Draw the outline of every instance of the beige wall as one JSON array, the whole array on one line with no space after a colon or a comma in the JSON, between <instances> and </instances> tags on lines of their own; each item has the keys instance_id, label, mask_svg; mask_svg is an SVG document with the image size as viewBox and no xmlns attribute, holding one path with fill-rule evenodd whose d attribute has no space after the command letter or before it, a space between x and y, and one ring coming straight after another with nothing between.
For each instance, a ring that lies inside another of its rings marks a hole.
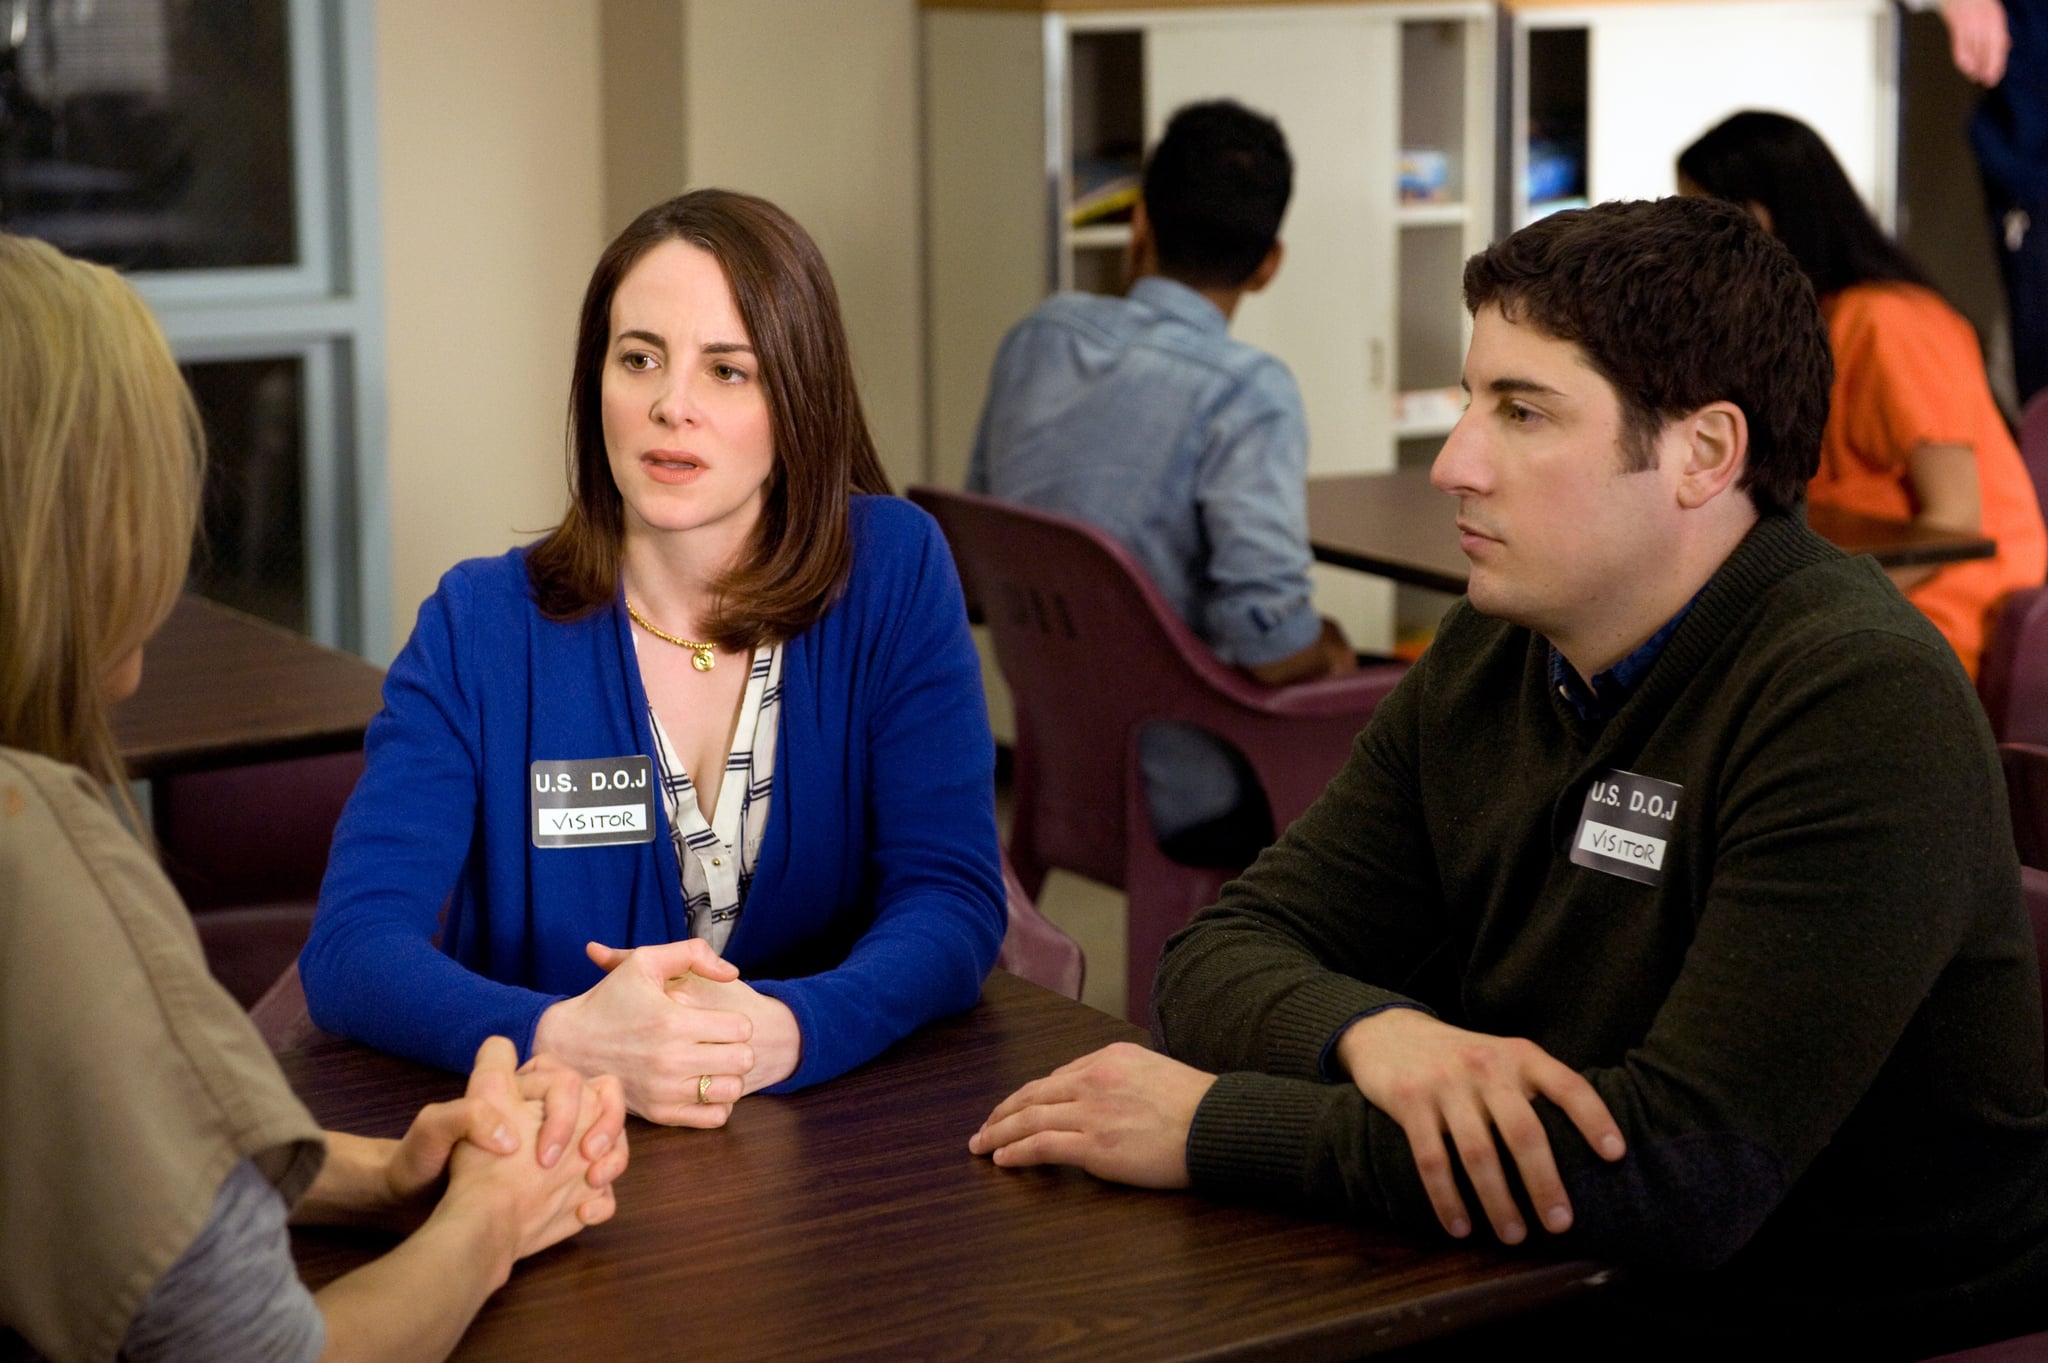
<instances>
[{"instance_id":1,"label":"beige wall","mask_svg":"<svg viewBox=\"0 0 2048 1363\"><path fill-rule=\"evenodd\" d=\"M884 463L899 486L921 479L925 460L916 0L396 0L377 6L377 79L385 269L393 649L409 635L419 602L458 558L498 552L554 522L562 506L561 438L575 310L589 269L607 239L641 206L688 184L736 186L777 200L816 236L840 288L862 391Z\"/></svg>"},{"instance_id":2,"label":"beige wall","mask_svg":"<svg viewBox=\"0 0 2048 1363\"><path fill-rule=\"evenodd\" d=\"M601 0L601 88L604 152L604 228L608 241L647 207L677 194L688 185L684 95L687 76L684 40L687 0Z\"/></svg>"},{"instance_id":3,"label":"beige wall","mask_svg":"<svg viewBox=\"0 0 2048 1363\"><path fill-rule=\"evenodd\" d=\"M861 391L883 464L899 488L923 478L922 229L916 0L689 0L684 38L686 163L691 185L740 188L776 200L812 233L828 261L840 292Z\"/></svg>"},{"instance_id":4,"label":"beige wall","mask_svg":"<svg viewBox=\"0 0 2048 1363\"><path fill-rule=\"evenodd\" d=\"M499 552L556 520L563 504L562 429L576 308L588 270L603 245L597 0L407 0L377 5L376 40L381 213L384 237L388 412L387 471L392 534L392 648L402 644L441 573L460 558Z\"/></svg>"}]
</instances>

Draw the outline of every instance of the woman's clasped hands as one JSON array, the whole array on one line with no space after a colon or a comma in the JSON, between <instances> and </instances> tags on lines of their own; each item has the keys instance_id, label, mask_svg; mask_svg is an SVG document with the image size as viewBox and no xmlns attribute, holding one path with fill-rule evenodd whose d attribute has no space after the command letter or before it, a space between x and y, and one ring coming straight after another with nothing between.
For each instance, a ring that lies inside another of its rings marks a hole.
<instances>
[{"instance_id":1,"label":"woman's clasped hands","mask_svg":"<svg viewBox=\"0 0 2048 1363\"><path fill-rule=\"evenodd\" d=\"M607 974L590 991L547 1008L536 1027L534 1050L555 1055L582 1073L617 1075L629 1111L660 1124L708 1128L723 1126L740 1097L786 1078L795 1071L802 1047L796 1019L787 1006L740 981L737 969L699 938L625 949L589 942L585 951Z\"/></svg>"},{"instance_id":2,"label":"woman's clasped hands","mask_svg":"<svg viewBox=\"0 0 2048 1363\"><path fill-rule=\"evenodd\" d=\"M327 1167L292 1215L300 1223L370 1225L408 1233L425 1225L468 1226L467 1242L490 1250L497 1283L515 1261L611 1217L616 1209L612 1185L628 1165L625 1104L616 1078L587 1079L553 1057L537 1056L520 1067L511 1041L496 1035L484 1041L462 1097L421 1108L401 1138L388 1141L329 1131Z\"/></svg>"},{"instance_id":3,"label":"woman's clasped hands","mask_svg":"<svg viewBox=\"0 0 2048 1363\"><path fill-rule=\"evenodd\" d=\"M499 1281L515 1261L612 1217L616 1207L611 1184L626 1168L628 1156L622 1097L617 1081L607 1077L587 1080L552 1058L539 1056L514 1070L514 1047L503 1037L491 1037L481 1048L463 1101L438 1106L460 1116L464 1138L445 1150L448 1190L435 1215L475 1215L494 1225L504 1254ZM439 1144L431 1108L424 1109L400 1144L390 1166L396 1192L417 1137L426 1135L414 1173L425 1173Z\"/></svg>"}]
</instances>

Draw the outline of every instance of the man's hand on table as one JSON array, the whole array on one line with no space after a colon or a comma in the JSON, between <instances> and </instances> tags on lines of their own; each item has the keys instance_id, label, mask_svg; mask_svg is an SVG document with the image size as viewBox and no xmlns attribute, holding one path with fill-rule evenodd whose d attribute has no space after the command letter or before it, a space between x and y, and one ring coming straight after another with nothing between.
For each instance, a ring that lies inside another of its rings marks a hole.
<instances>
[{"instance_id":1,"label":"man's hand on table","mask_svg":"<svg viewBox=\"0 0 2048 1363\"><path fill-rule=\"evenodd\" d=\"M1414 1008L1389 1008L1354 1023L1338 1041L1337 1058L1365 1098L1401 1126L1408 1139L1421 1180L1442 1226L1455 1238L1470 1234L1471 1221L1457 1188L1450 1144L1496 1233L1505 1244L1522 1243L1528 1232L1509 1188L1493 1136L1497 1129L1545 1228L1557 1234L1571 1227L1573 1215L1545 1130L1530 1101L1540 1093L1562 1109L1596 1152L1609 1161L1621 1159L1627 1149L1617 1125L1592 1084L1531 1041L1472 1032L1446 1024Z\"/></svg>"},{"instance_id":2,"label":"man's hand on table","mask_svg":"<svg viewBox=\"0 0 2048 1363\"><path fill-rule=\"evenodd\" d=\"M1186 1146L1195 1111L1216 1077L1131 1043L1116 1043L1065 1065L1047 1077L1025 1085L999 1104L969 1142L969 1150L1007 1168L1047 1164L1074 1165L1101 1179L1148 1188L1175 1189L1189 1186Z\"/></svg>"}]
</instances>

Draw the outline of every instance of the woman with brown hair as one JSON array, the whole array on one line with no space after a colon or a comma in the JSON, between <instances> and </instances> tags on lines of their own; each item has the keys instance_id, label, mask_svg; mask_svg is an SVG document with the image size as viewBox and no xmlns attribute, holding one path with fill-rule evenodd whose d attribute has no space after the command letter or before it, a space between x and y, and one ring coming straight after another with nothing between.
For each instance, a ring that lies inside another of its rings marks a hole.
<instances>
[{"instance_id":1,"label":"woman with brown hair","mask_svg":"<svg viewBox=\"0 0 2048 1363\"><path fill-rule=\"evenodd\" d=\"M184 580L199 504L204 445L191 399L149 310L120 277L36 241L0 234L0 928L0 1358L30 1351L50 1360L442 1359L514 1261L612 1214L610 1184L627 1162L617 1081L585 1085L570 1069L531 1064L516 1074L509 1042L480 1036L467 1095L423 1110L398 1142L322 1132L292 1093L247 1016L209 975L185 907L115 805L135 819L107 711L140 683L144 645L169 612ZM297 1280L284 1227L292 1219L392 1225L415 1232L384 1257L312 1294Z\"/></svg>"},{"instance_id":2,"label":"woman with brown hair","mask_svg":"<svg viewBox=\"0 0 2048 1363\"><path fill-rule=\"evenodd\" d=\"M426 1062L451 1066L486 1031L622 1078L631 1110L667 1124L719 1126L743 1093L819 1082L864 1061L927 1020L971 1006L1001 942L1004 908L992 804L993 750L958 583L943 538L922 511L889 496L861 411L834 289L816 245L772 203L728 191L702 189L648 209L602 254L583 303L569 405L571 503L559 527L534 546L456 566L424 605L368 737L369 767L342 820L301 973L318 1024Z\"/></svg>"}]
</instances>

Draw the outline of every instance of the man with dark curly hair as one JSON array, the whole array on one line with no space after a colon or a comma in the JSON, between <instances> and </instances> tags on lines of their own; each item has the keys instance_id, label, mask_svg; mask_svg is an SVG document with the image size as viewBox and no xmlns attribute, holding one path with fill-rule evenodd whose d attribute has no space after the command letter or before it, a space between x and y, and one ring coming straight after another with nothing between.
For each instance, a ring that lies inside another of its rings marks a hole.
<instances>
[{"instance_id":1,"label":"man with dark curly hair","mask_svg":"<svg viewBox=\"0 0 2048 1363\"><path fill-rule=\"evenodd\" d=\"M1918 1356L2048 1324L2048 1111L2038 975L1996 754L1976 696L1944 640L1867 559L1847 559L1805 527L1801 499L1817 457L1832 375L1826 334L1808 283L1790 254L1735 205L1679 199L1603 205L1538 221L1468 262L1463 289L1475 323L1463 378L1472 402L1434 464L1471 563L1470 587L1322 798L1168 946L1154 995L1165 1055L1114 1047L1017 1091L970 1142L1003 1164L1074 1163L1110 1179L1296 1204L1456 1240L1487 1224L1500 1242L1617 1261L1636 1271L1574 1338L1725 1356Z\"/></svg>"}]
</instances>

